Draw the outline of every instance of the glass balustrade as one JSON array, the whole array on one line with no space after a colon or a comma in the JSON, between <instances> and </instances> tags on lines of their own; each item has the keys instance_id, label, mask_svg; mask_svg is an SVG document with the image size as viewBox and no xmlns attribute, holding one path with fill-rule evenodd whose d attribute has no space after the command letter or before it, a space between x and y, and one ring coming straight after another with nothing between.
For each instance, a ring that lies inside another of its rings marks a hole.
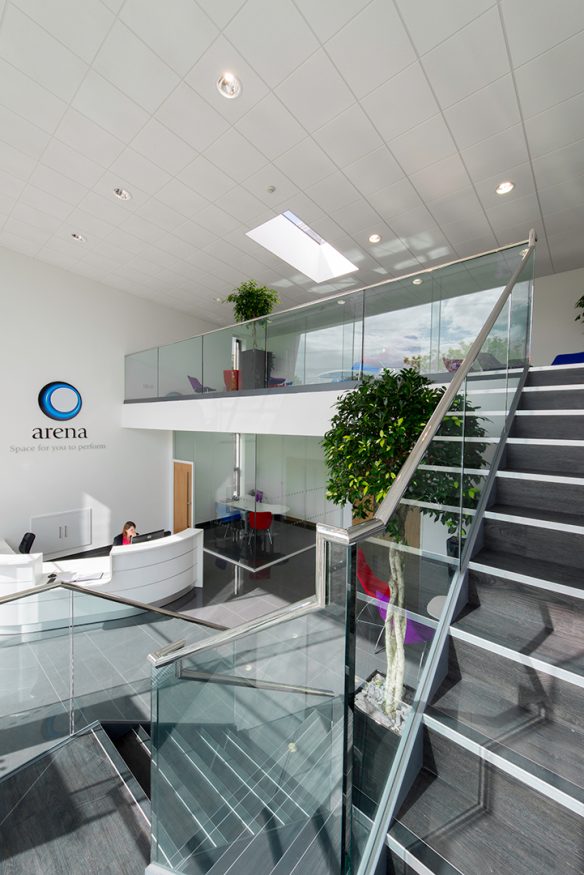
<instances>
[{"instance_id":1,"label":"glass balustrade","mask_svg":"<svg viewBox=\"0 0 584 875\"><path fill-rule=\"evenodd\" d=\"M227 392L308 387L360 380L365 375L377 375L382 368L416 367L436 381L456 370L520 259L523 245L519 245L345 294L208 333L192 339L126 356L126 401L204 396ZM517 353L528 330L525 292L517 288L508 319L514 326L506 353L501 335L496 333L477 361L477 370L492 370L522 357Z\"/></svg>"}]
</instances>

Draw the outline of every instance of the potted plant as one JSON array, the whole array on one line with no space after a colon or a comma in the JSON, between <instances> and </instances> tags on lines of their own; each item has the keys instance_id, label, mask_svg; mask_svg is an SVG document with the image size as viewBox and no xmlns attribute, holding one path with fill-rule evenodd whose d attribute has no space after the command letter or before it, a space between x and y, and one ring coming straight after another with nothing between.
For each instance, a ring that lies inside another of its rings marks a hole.
<instances>
[{"instance_id":1,"label":"potted plant","mask_svg":"<svg viewBox=\"0 0 584 875\"><path fill-rule=\"evenodd\" d=\"M234 305L234 318L236 322L244 322L268 316L279 302L279 298L276 291L268 287L259 285L255 280L251 279L241 283L225 300ZM253 321L252 326L252 349L241 351L239 357L239 388L262 388L267 385L272 363L272 355L264 350L256 349L257 337L257 322Z\"/></svg>"},{"instance_id":2,"label":"potted plant","mask_svg":"<svg viewBox=\"0 0 584 875\"><path fill-rule=\"evenodd\" d=\"M399 372L383 371L377 378L365 377L360 386L340 399L329 430L323 438L324 457L328 468L327 497L337 504L352 503L354 519L366 519L374 515L377 506L387 493L445 390L432 385L417 369L407 368ZM378 677L375 691L387 720L383 723L399 732L404 716L403 704L405 661L404 643L406 628L404 566L404 553L397 545L405 541L408 506L401 504L389 523L389 597L385 609L384 627L386 659L386 672L382 691ZM460 442L433 442L427 460L432 469L417 472L408 489L408 497L435 505L458 507L460 502L460 477L451 470L460 466ZM478 416L462 417L462 401L459 396L441 428L441 434L463 435L484 436L484 430ZM420 511L446 524L449 532L459 531L460 519L458 514L436 508L422 507ZM465 466L478 469L485 444L473 442L465 445ZM476 502L478 495L478 475L464 475L463 502ZM465 403L464 412L472 412L471 406Z\"/></svg>"}]
</instances>

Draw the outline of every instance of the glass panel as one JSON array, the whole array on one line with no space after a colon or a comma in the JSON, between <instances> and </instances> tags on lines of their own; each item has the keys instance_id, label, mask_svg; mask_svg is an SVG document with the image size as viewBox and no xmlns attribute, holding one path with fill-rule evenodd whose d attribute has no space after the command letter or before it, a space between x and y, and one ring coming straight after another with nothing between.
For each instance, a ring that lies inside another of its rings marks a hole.
<instances>
[{"instance_id":1,"label":"glass panel","mask_svg":"<svg viewBox=\"0 0 584 875\"><path fill-rule=\"evenodd\" d=\"M158 348L154 348L125 356L125 400L134 400L146 398L154 398L158 396Z\"/></svg>"},{"instance_id":2,"label":"glass panel","mask_svg":"<svg viewBox=\"0 0 584 875\"><path fill-rule=\"evenodd\" d=\"M432 370L430 356L431 345L433 288L430 278L418 286L412 284L412 278L365 291L363 351L363 374L377 374L382 367L399 369L408 366L424 372Z\"/></svg>"},{"instance_id":3,"label":"glass panel","mask_svg":"<svg viewBox=\"0 0 584 875\"><path fill-rule=\"evenodd\" d=\"M342 776L344 628L336 608L290 620L183 659L173 665L154 671L156 722L153 727L153 859L180 872L207 872L216 864L225 869L244 851L256 852L266 871L290 859L289 870L298 864L298 847L293 844L302 831L318 841L302 843L302 871L340 871L340 797Z\"/></svg>"},{"instance_id":4,"label":"glass panel","mask_svg":"<svg viewBox=\"0 0 584 875\"><path fill-rule=\"evenodd\" d=\"M233 391L239 389L265 388L272 362L266 354L266 320L256 320L250 323L245 323L207 334L203 336L203 368L205 391ZM235 368L238 361L240 368Z\"/></svg>"},{"instance_id":5,"label":"glass panel","mask_svg":"<svg viewBox=\"0 0 584 875\"><path fill-rule=\"evenodd\" d=\"M70 595L60 588L25 597L0 605L0 733L2 738L1 757L1 771L3 775L51 747L61 739L69 735L70 723Z\"/></svg>"},{"instance_id":6,"label":"glass panel","mask_svg":"<svg viewBox=\"0 0 584 875\"><path fill-rule=\"evenodd\" d=\"M343 299L338 298L289 313L273 316L268 322L268 348L274 357L274 376L281 385L302 385L349 381L359 378L362 342L362 295L356 294Z\"/></svg>"},{"instance_id":7,"label":"glass panel","mask_svg":"<svg viewBox=\"0 0 584 875\"><path fill-rule=\"evenodd\" d=\"M159 348L159 397L164 398L182 397L202 393L204 389L202 381L202 337L197 337Z\"/></svg>"}]
</instances>

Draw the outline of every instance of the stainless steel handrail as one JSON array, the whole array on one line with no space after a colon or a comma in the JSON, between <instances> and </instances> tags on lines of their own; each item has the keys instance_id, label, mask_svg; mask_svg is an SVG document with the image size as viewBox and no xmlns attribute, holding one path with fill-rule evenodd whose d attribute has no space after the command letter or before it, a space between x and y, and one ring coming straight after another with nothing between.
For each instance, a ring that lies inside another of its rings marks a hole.
<instances>
[{"instance_id":1,"label":"stainless steel handrail","mask_svg":"<svg viewBox=\"0 0 584 875\"><path fill-rule=\"evenodd\" d=\"M160 607L108 593L102 593L68 582L54 581L46 584L0 597L0 605L56 589L63 589L118 603L127 606L185 621L189 623L203 626L212 630L222 632L228 629L228 627L205 620L182 614Z\"/></svg>"},{"instance_id":2,"label":"stainless steel handrail","mask_svg":"<svg viewBox=\"0 0 584 875\"><path fill-rule=\"evenodd\" d=\"M334 691L296 685L286 684L234 675L217 674L180 667L177 672L177 676L181 679L194 680L200 682L206 682L229 686L236 686L288 693L298 693L313 696L331 698L335 696Z\"/></svg>"},{"instance_id":3,"label":"stainless steel handrail","mask_svg":"<svg viewBox=\"0 0 584 875\"><path fill-rule=\"evenodd\" d=\"M286 314L313 307L341 298L346 299L362 292L388 285L403 282L417 276L431 274L452 266L509 250L525 244L529 241L519 241L514 243L430 267L424 268L396 277L387 278L376 283L359 287L355 289L342 291L272 313L269 318L274 319ZM151 347L125 354L125 359L134 355L173 346L178 343L182 343L219 332L231 329L241 330L242 326L265 320L268 317L257 317L244 322L228 324L182 340L160 346Z\"/></svg>"},{"instance_id":4,"label":"stainless steel handrail","mask_svg":"<svg viewBox=\"0 0 584 875\"><path fill-rule=\"evenodd\" d=\"M326 540L339 543L352 544L373 536L383 531L402 499L417 468L428 449L461 386L468 375L490 332L509 297L524 266L535 247L536 235L533 229L529 233L528 246L523 254L521 261L501 294L463 361L453 377L408 457L398 474L389 491L378 507L374 518L344 529L317 524L317 531Z\"/></svg>"}]
</instances>

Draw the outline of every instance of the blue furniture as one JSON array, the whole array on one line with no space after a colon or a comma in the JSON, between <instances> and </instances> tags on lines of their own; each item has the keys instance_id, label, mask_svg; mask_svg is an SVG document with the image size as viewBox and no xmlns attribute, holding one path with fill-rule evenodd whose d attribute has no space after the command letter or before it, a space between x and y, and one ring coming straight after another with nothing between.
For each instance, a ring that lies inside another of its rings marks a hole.
<instances>
[{"instance_id":1,"label":"blue furniture","mask_svg":"<svg viewBox=\"0 0 584 875\"><path fill-rule=\"evenodd\" d=\"M564 365L573 364L584 363L584 352L575 353L561 354L557 355L552 362L552 365Z\"/></svg>"}]
</instances>

